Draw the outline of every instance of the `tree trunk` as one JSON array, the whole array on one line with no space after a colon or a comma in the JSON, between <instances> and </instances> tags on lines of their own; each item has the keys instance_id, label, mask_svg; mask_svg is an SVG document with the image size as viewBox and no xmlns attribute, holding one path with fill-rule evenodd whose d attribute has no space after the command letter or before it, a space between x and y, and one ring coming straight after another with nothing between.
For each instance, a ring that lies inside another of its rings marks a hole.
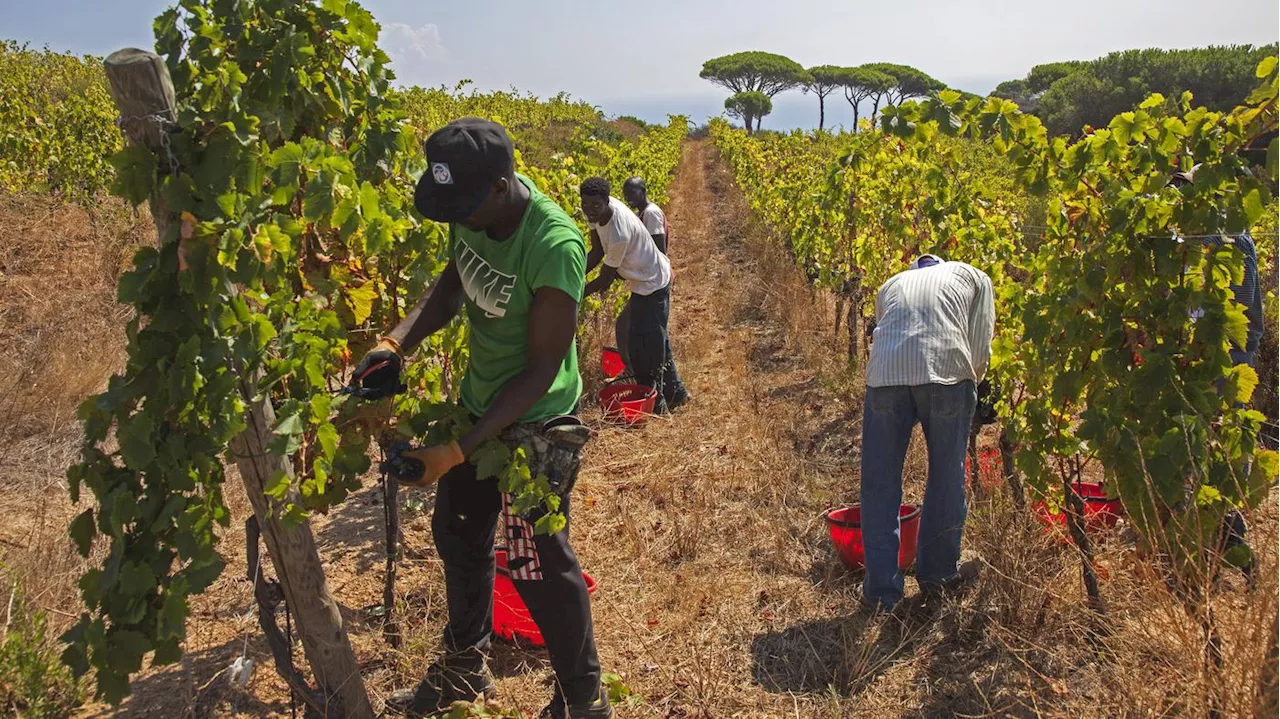
<instances>
[{"instance_id":1,"label":"tree trunk","mask_svg":"<svg viewBox=\"0 0 1280 719\"><path fill-rule=\"evenodd\" d=\"M970 478L971 494L975 501L985 499L985 491L981 483L981 466L978 450L977 441L979 428L975 426L970 431L967 454Z\"/></svg>"},{"instance_id":2,"label":"tree trunk","mask_svg":"<svg viewBox=\"0 0 1280 719\"><path fill-rule=\"evenodd\" d=\"M1106 604L1101 594L1090 541L1085 533L1084 510L1084 501L1073 487L1072 476L1079 482L1080 476L1079 460L1076 456L1068 459L1072 466L1071 470L1063 474L1063 484L1068 528L1075 545L1080 553L1082 568L1082 576L1088 598L1088 604L1098 615L1106 614Z\"/></svg>"},{"instance_id":3,"label":"tree trunk","mask_svg":"<svg viewBox=\"0 0 1280 719\"><path fill-rule=\"evenodd\" d=\"M385 524L385 547L386 553L383 606L384 637L390 647L400 649L402 636L395 614L396 597L395 588L399 550L400 523L398 509L398 482L384 474L382 478Z\"/></svg>"},{"instance_id":4,"label":"tree trunk","mask_svg":"<svg viewBox=\"0 0 1280 719\"><path fill-rule=\"evenodd\" d=\"M264 485L282 472L292 480L293 466L286 457L267 453L276 416L267 396L258 397L257 377L245 376L239 367L234 368L240 376L240 389L247 407L246 428L230 445L288 605L295 618L308 662L327 703L326 716L362 719L374 716L337 603L329 590L308 521L287 528L281 520L285 509L265 496ZM122 120L122 127L130 143L144 146L157 155L164 173L176 171L175 161L168 149L168 133L176 126L175 93L164 61L154 53L126 48L112 54L104 63L110 90ZM171 228L176 225L158 185L150 197L151 210L161 242L174 240ZM287 504L301 501L296 492L286 498Z\"/></svg>"},{"instance_id":5,"label":"tree trunk","mask_svg":"<svg viewBox=\"0 0 1280 719\"><path fill-rule=\"evenodd\" d=\"M1002 463L1002 468L1005 479L1009 487L1015 507L1021 512L1025 507L1025 498L1021 481L1014 464L1013 445L1004 428L1000 428L999 445Z\"/></svg>"},{"instance_id":6,"label":"tree trunk","mask_svg":"<svg viewBox=\"0 0 1280 719\"><path fill-rule=\"evenodd\" d=\"M820 111L820 119L818 131L822 131L823 130L825 118L825 99L823 95L819 95Z\"/></svg>"}]
</instances>

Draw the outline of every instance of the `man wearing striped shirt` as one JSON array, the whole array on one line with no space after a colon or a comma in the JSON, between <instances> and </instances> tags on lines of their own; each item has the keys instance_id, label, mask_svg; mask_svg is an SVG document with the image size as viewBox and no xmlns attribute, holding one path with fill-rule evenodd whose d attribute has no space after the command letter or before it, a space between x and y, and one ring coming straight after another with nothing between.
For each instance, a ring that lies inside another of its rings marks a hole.
<instances>
[{"instance_id":1,"label":"man wearing striped shirt","mask_svg":"<svg viewBox=\"0 0 1280 719\"><path fill-rule=\"evenodd\" d=\"M976 388L988 369L994 325L994 294L989 276L974 267L925 254L912 263L910 269L892 277L880 288L876 300L876 322L868 367L862 438L861 483L862 527L866 565L862 602L875 609L890 609L903 598L904 582L899 566L899 509L902 498L902 467L915 423L921 423L928 447L929 471L919 528L916 577L925 593L938 591L957 580L961 540L966 514L964 457L977 399Z\"/></svg>"}]
</instances>

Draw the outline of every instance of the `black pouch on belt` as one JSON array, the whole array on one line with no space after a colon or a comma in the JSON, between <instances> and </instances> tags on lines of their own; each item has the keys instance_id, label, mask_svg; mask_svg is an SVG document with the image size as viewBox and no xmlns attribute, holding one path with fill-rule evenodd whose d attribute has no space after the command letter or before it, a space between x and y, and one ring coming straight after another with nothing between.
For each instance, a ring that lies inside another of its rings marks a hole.
<instances>
[{"instance_id":1,"label":"black pouch on belt","mask_svg":"<svg viewBox=\"0 0 1280 719\"><path fill-rule=\"evenodd\" d=\"M516 425L503 434L511 447L519 446L525 448L532 473L545 475L553 490L561 496L567 496L577 481L583 449L592 436L592 431L574 415L561 415L536 423Z\"/></svg>"}]
</instances>

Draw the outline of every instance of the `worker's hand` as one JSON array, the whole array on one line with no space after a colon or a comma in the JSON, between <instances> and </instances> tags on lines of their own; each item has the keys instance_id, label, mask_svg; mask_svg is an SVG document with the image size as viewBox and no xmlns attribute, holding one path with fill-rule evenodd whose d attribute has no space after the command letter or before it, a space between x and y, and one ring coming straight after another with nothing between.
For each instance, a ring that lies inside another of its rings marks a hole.
<instances>
[{"instance_id":1,"label":"worker's hand","mask_svg":"<svg viewBox=\"0 0 1280 719\"><path fill-rule=\"evenodd\" d=\"M402 457L420 462L423 467L423 473L418 479L414 480L410 478L399 478L401 483L411 486L426 488L437 482L446 473L463 462L465 458L461 449L456 441L451 441L446 444L426 447L403 452Z\"/></svg>"},{"instance_id":2,"label":"worker's hand","mask_svg":"<svg viewBox=\"0 0 1280 719\"><path fill-rule=\"evenodd\" d=\"M364 356L354 369L350 383L357 397L372 400L395 395L404 389L400 377L403 366L399 343L390 337L383 337L377 345Z\"/></svg>"},{"instance_id":3,"label":"worker's hand","mask_svg":"<svg viewBox=\"0 0 1280 719\"><path fill-rule=\"evenodd\" d=\"M977 402L974 419L974 424L978 426L998 423L998 415L995 405L998 399L989 379L983 379L976 388Z\"/></svg>"}]
</instances>

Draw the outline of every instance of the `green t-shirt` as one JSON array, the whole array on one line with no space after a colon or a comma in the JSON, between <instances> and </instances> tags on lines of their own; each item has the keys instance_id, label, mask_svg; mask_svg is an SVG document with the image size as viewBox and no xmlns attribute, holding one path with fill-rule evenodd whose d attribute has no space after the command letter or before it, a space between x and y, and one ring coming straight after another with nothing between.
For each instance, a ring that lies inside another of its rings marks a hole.
<instances>
[{"instance_id":1,"label":"green t-shirt","mask_svg":"<svg viewBox=\"0 0 1280 719\"><path fill-rule=\"evenodd\" d=\"M487 410L501 389L526 367L528 320L535 292L542 287L555 287L581 303L585 283L586 245L578 228L569 216L526 177L517 175L531 193L522 221L511 237L495 242L484 232L475 232L452 223L449 249L462 281L467 316L470 323L469 364L461 386L461 400L468 411L478 416ZM577 368L576 340L570 347L548 392L519 419L523 423L574 412L583 385Z\"/></svg>"}]
</instances>

